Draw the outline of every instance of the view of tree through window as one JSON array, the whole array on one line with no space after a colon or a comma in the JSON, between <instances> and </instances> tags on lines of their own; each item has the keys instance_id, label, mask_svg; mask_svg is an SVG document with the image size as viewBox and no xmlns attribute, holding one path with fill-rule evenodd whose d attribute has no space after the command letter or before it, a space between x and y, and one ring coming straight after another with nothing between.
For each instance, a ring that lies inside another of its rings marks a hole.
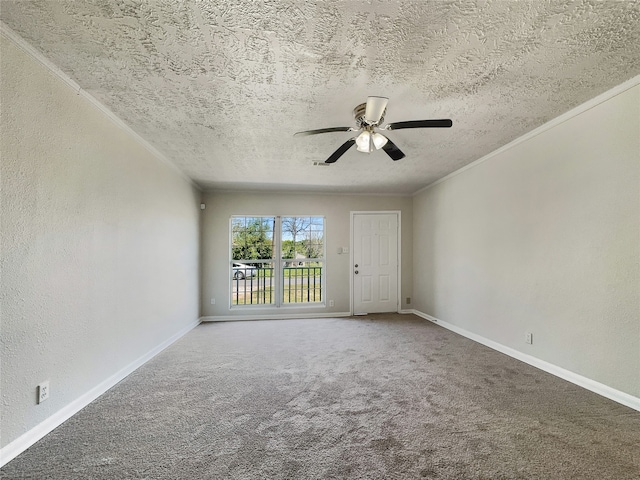
<instances>
[{"instance_id":1,"label":"view of tree through window","mask_svg":"<svg viewBox=\"0 0 640 480\"><path fill-rule=\"evenodd\" d=\"M232 219L232 259L237 260L260 260L273 259L275 218L271 217L237 217Z\"/></svg>"},{"instance_id":2,"label":"view of tree through window","mask_svg":"<svg viewBox=\"0 0 640 480\"><path fill-rule=\"evenodd\" d=\"M321 217L282 217L282 259L298 259L302 258L313 259L321 258L324 253L324 219Z\"/></svg>"},{"instance_id":3,"label":"view of tree through window","mask_svg":"<svg viewBox=\"0 0 640 480\"><path fill-rule=\"evenodd\" d=\"M324 217L240 217L231 218L231 265L232 305L277 305L299 303L318 303L323 301L324 265ZM273 254L280 249L279 261Z\"/></svg>"}]
</instances>

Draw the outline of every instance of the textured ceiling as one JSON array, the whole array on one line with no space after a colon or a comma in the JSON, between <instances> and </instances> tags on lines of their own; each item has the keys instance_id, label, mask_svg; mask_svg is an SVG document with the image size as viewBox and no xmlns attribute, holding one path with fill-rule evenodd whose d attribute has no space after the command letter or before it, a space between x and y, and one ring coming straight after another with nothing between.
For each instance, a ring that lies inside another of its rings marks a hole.
<instances>
[{"instance_id":1,"label":"textured ceiling","mask_svg":"<svg viewBox=\"0 0 640 480\"><path fill-rule=\"evenodd\" d=\"M202 187L216 189L269 189L339 192L410 193L483 156L574 107L640 73L640 1L568 1L448 1L398 0L394 1L294 0L156 1L132 0L50 1L1 1L0 19L112 111ZM392 131L388 135L408 156L394 163L381 151L366 155L351 148L336 164L324 168L311 165L323 161L353 134L339 133L293 138L294 131L353 124L352 109L369 95L389 96L386 122L451 117L454 128Z\"/></svg>"}]
</instances>

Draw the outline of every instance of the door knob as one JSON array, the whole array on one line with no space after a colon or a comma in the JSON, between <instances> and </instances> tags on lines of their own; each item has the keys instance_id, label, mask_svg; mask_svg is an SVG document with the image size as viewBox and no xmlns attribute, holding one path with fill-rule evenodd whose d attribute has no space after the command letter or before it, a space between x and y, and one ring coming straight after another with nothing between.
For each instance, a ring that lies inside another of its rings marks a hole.
<instances>
[{"instance_id":1,"label":"door knob","mask_svg":"<svg viewBox=\"0 0 640 480\"><path fill-rule=\"evenodd\" d=\"M355 268L358 268L358 264L355 264Z\"/></svg>"},{"instance_id":2,"label":"door knob","mask_svg":"<svg viewBox=\"0 0 640 480\"><path fill-rule=\"evenodd\" d=\"M358 274L359 273L358 270L355 270L355 274Z\"/></svg>"}]
</instances>

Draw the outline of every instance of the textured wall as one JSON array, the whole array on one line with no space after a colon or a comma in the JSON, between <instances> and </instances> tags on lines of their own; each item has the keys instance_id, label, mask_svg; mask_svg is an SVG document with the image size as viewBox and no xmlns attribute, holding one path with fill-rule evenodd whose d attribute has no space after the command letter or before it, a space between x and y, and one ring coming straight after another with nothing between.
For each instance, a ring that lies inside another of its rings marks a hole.
<instances>
[{"instance_id":1,"label":"textured wall","mask_svg":"<svg viewBox=\"0 0 640 480\"><path fill-rule=\"evenodd\" d=\"M511 347L640 398L640 86L636 86L421 193L414 198L414 289L417 309L506 346ZM534 333L534 345L524 343L525 330Z\"/></svg>"},{"instance_id":2,"label":"textured wall","mask_svg":"<svg viewBox=\"0 0 640 480\"><path fill-rule=\"evenodd\" d=\"M412 201L411 197L361 196L259 193L216 193L210 192L203 195L207 206L203 219L203 237L202 260L203 275L202 314L216 316L259 314L284 314L348 312L350 299L349 282L351 271L349 254L338 254L336 249L350 245L350 211L401 210L402 300L411 295L412 265ZM294 308L290 307L256 309L239 308L229 309L230 284L229 263L229 222L232 215L262 215L325 215L327 289L325 299L335 300L335 306ZM216 305L210 305L210 297L216 298ZM403 303L401 308L409 308Z\"/></svg>"},{"instance_id":3,"label":"textured wall","mask_svg":"<svg viewBox=\"0 0 640 480\"><path fill-rule=\"evenodd\" d=\"M1 293L2 333L1 382L2 404L1 443L3 447L196 320L198 315L199 192L172 169L158 160L80 95L12 43L1 36L2 126L1 132L2 284ZM36 406L36 384L50 379L51 399Z\"/></svg>"}]
</instances>

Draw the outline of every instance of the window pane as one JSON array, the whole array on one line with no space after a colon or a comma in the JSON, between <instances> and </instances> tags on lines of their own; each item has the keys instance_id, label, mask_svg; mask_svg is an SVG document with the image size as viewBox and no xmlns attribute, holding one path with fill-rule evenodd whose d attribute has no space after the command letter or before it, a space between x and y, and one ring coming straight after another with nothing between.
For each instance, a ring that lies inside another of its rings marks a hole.
<instances>
[{"instance_id":1,"label":"window pane","mask_svg":"<svg viewBox=\"0 0 640 480\"><path fill-rule=\"evenodd\" d=\"M232 217L232 260L250 260L273 259L273 226L276 219L272 217Z\"/></svg>"},{"instance_id":2,"label":"window pane","mask_svg":"<svg viewBox=\"0 0 640 480\"><path fill-rule=\"evenodd\" d=\"M283 287L282 300L284 304L322 302L322 288L324 281L323 277L324 237L324 217L283 217L282 222L282 259L284 260L282 270L282 283ZM307 259L318 259L312 262Z\"/></svg>"},{"instance_id":3,"label":"window pane","mask_svg":"<svg viewBox=\"0 0 640 480\"><path fill-rule=\"evenodd\" d=\"M324 217L282 217L282 247L281 258L287 259L321 258L324 253L323 243L324 227Z\"/></svg>"},{"instance_id":4,"label":"window pane","mask_svg":"<svg viewBox=\"0 0 640 480\"><path fill-rule=\"evenodd\" d=\"M253 265L248 265L235 262L232 265L232 273L231 277L232 287L232 305L269 305L275 303L274 280L274 262L257 262Z\"/></svg>"},{"instance_id":5,"label":"window pane","mask_svg":"<svg viewBox=\"0 0 640 480\"><path fill-rule=\"evenodd\" d=\"M283 269L283 301L285 304L290 303L310 303L322 301L323 262L285 262Z\"/></svg>"}]
</instances>

